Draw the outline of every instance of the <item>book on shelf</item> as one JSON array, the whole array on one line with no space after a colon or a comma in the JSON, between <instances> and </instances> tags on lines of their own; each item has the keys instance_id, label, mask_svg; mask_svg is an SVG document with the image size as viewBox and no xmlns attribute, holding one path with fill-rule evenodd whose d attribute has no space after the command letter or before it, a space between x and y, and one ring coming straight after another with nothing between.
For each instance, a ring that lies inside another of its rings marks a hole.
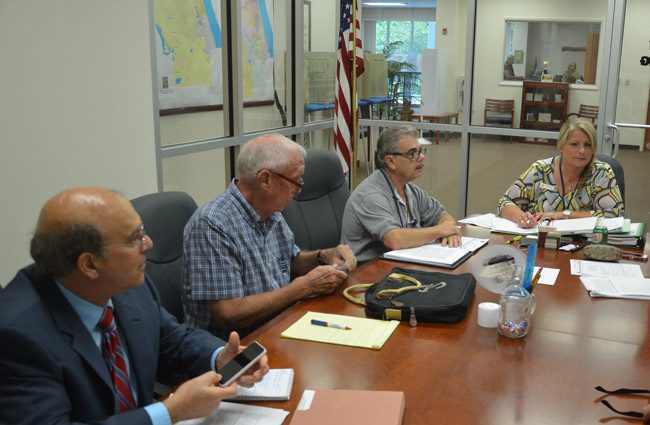
<instances>
[{"instance_id":1,"label":"book on shelf","mask_svg":"<svg viewBox=\"0 0 650 425\"><path fill-rule=\"evenodd\" d=\"M285 369L270 369L263 379L251 388L238 386L236 396L228 400L243 401L272 401L289 400L293 383L294 375L294 370L290 368Z\"/></svg>"},{"instance_id":2,"label":"book on shelf","mask_svg":"<svg viewBox=\"0 0 650 425\"><path fill-rule=\"evenodd\" d=\"M462 243L460 247L455 248L444 246L439 242L428 244L418 247L389 251L381 256L386 259L423 264L447 268L455 268L472 255L483 246L488 243L489 239L485 239L466 237L462 237Z\"/></svg>"}]
</instances>

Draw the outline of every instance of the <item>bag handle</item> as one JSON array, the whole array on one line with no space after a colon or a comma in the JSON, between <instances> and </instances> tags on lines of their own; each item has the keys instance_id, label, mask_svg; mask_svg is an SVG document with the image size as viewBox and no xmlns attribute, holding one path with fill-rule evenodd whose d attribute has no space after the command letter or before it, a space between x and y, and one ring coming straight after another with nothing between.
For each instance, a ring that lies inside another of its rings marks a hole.
<instances>
[{"instance_id":1,"label":"bag handle","mask_svg":"<svg viewBox=\"0 0 650 425\"><path fill-rule=\"evenodd\" d=\"M388 281L392 281L397 282L406 280L407 281L413 283L413 285L395 289L384 289L376 293L377 298L389 300L402 293L419 289L423 286L420 281L410 276L399 273L392 273L387 276ZM366 306L365 297L360 297L358 294L367 292L365 291L374 284L355 284L357 285L352 285L344 289L343 295L347 300L357 304Z\"/></svg>"},{"instance_id":2,"label":"bag handle","mask_svg":"<svg viewBox=\"0 0 650 425\"><path fill-rule=\"evenodd\" d=\"M359 305L366 306L365 297L361 297L356 294L365 293L367 289L374 284L356 284L343 289L343 295L347 300Z\"/></svg>"}]
</instances>

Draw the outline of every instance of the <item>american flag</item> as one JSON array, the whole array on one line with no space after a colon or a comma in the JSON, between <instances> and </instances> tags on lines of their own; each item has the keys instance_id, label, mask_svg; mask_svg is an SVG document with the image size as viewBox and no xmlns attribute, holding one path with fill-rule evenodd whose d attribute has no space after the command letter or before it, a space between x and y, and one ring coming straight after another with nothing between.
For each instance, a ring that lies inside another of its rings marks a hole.
<instances>
[{"instance_id":1,"label":"american flag","mask_svg":"<svg viewBox=\"0 0 650 425\"><path fill-rule=\"evenodd\" d=\"M352 73L353 55L356 54L356 72L357 78L364 71L364 67L362 43L359 37L360 29L358 7L356 3L356 41L351 27L353 0L341 0L339 42L337 53L335 96L334 102L335 108L334 132L335 146L345 173L350 169L353 139L352 95Z\"/></svg>"}]
</instances>

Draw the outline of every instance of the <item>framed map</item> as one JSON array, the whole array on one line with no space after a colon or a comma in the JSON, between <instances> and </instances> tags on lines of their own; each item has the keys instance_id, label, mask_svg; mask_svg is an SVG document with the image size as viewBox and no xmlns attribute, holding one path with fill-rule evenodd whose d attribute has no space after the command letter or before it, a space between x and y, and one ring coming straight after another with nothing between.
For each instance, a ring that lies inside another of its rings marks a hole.
<instances>
[{"instance_id":1,"label":"framed map","mask_svg":"<svg viewBox=\"0 0 650 425\"><path fill-rule=\"evenodd\" d=\"M159 103L161 113L190 112L194 110L204 110L221 109L223 105L221 0L154 0L156 51ZM274 98L273 11L273 0L242 0L242 18L243 94L245 103L272 102Z\"/></svg>"}]
</instances>

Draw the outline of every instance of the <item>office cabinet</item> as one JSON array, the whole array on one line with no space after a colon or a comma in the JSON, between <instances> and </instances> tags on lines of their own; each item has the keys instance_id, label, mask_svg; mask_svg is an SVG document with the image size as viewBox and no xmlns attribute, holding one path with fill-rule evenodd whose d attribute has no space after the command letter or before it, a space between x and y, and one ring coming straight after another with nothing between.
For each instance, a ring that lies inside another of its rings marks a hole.
<instances>
[{"instance_id":1,"label":"office cabinet","mask_svg":"<svg viewBox=\"0 0 650 425\"><path fill-rule=\"evenodd\" d=\"M542 82L532 81L523 81L520 123L520 128L555 131L559 130L566 117L569 97L569 85L565 83Z\"/></svg>"}]
</instances>

